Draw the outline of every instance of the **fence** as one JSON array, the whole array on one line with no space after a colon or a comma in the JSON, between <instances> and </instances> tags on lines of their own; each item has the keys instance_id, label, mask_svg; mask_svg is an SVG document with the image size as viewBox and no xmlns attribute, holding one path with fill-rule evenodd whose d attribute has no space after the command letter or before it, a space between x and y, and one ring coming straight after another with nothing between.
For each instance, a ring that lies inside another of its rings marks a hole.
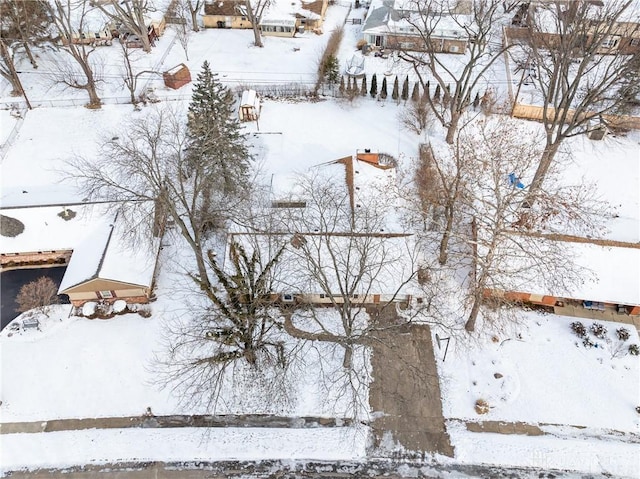
<instances>
[{"instance_id":1,"label":"fence","mask_svg":"<svg viewBox=\"0 0 640 479\"><path fill-rule=\"evenodd\" d=\"M538 121L542 121L544 117L544 108L541 106L529 105L516 103L513 108L511 116L516 118L532 120ZM613 128L628 129L640 129L640 117L625 115L601 115L604 121ZM572 118L575 113L570 109L568 113L568 118ZM549 108L551 114L553 114L553 109Z\"/></svg>"}]
</instances>

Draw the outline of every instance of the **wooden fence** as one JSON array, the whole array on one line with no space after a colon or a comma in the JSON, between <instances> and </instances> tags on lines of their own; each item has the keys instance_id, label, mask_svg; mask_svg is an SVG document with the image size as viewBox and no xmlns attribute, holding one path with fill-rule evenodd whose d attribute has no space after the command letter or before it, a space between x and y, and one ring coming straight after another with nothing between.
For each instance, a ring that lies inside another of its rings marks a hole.
<instances>
[{"instance_id":1,"label":"wooden fence","mask_svg":"<svg viewBox=\"0 0 640 479\"><path fill-rule=\"evenodd\" d=\"M640 117L625 115L602 115L602 117L607 124L613 128L628 129L633 129L640 130ZM516 103L512 110L512 117L538 121L542 121L543 119L544 110L542 106L539 106ZM572 118L573 114L570 109L568 116Z\"/></svg>"}]
</instances>

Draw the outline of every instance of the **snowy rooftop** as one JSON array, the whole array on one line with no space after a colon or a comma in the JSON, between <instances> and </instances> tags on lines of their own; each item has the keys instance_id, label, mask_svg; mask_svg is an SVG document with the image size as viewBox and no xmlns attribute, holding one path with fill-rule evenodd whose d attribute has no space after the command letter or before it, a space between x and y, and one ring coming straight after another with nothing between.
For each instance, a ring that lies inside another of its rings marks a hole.
<instances>
[{"instance_id":1,"label":"snowy rooftop","mask_svg":"<svg viewBox=\"0 0 640 479\"><path fill-rule=\"evenodd\" d=\"M128 226L116 218L112 218L95 225L94 229L75 247L59 289L62 292L87 280L98 278L147 287L151 287L159 243L157 239L150 240L148 244L142 244L132 245L126 236Z\"/></svg>"},{"instance_id":2,"label":"snowy rooftop","mask_svg":"<svg viewBox=\"0 0 640 479\"><path fill-rule=\"evenodd\" d=\"M75 248L97 221L101 221L103 212L90 205L80 205L67 207L71 215L75 213L74 218L64 219L65 207L40 207L9 209L0 210L1 214L21 221L24 225L24 232L13 238L0 236L0 254L60 250L70 250Z\"/></svg>"}]
</instances>

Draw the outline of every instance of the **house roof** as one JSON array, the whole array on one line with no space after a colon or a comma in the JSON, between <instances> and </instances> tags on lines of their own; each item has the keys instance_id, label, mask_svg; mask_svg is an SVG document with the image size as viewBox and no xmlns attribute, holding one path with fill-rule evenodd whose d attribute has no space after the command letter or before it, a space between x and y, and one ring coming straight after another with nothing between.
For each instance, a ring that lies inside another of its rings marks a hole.
<instances>
[{"instance_id":1,"label":"house roof","mask_svg":"<svg viewBox=\"0 0 640 479\"><path fill-rule=\"evenodd\" d=\"M207 3L204 6L204 11L205 15L237 16L246 16L246 7L242 1L230 0L221 0Z\"/></svg>"},{"instance_id":2,"label":"house roof","mask_svg":"<svg viewBox=\"0 0 640 479\"><path fill-rule=\"evenodd\" d=\"M374 0L365 19L362 32L370 34L418 35L418 33L412 23L421 24L422 20L417 18L411 22L407 20L413 17L417 17L417 13L412 9L411 3L404 5L398 0ZM463 27L470 24L472 20L470 15L455 14L457 15L435 15L428 18L432 38L468 40L468 35Z\"/></svg>"},{"instance_id":3,"label":"house roof","mask_svg":"<svg viewBox=\"0 0 640 479\"><path fill-rule=\"evenodd\" d=\"M109 280L144 287L150 287L152 282L156 259L160 244L159 239L155 237L146 244L139 244L133 245L128 241L129 226L113 214L105 214L101 207L102 215L95 215L92 222L87 224L84 232L80 235L73 249L72 255L59 289L59 293L64 293L74 287L91 280L98 279Z\"/></svg>"}]
</instances>

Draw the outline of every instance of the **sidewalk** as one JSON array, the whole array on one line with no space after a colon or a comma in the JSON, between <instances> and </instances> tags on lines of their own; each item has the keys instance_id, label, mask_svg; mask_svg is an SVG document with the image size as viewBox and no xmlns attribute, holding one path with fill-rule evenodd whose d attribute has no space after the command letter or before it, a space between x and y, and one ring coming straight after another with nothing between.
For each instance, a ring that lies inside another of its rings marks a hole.
<instances>
[{"instance_id":1,"label":"sidewalk","mask_svg":"<svg viewBox=\"0 0 640 479\"><path fill-rule=\"evenodd\" d=\"M267 415L179 415L163 416L144 415L140 416L69 419L58 419L45 421L23 422L10 422L0 423L0 434L31 433L94 429L149 428L212 427L252 427L275 428L292 428L347 427L352 425L352 420L348 418L302 417L287 417Z\"/></svg>"}]
</instances>

